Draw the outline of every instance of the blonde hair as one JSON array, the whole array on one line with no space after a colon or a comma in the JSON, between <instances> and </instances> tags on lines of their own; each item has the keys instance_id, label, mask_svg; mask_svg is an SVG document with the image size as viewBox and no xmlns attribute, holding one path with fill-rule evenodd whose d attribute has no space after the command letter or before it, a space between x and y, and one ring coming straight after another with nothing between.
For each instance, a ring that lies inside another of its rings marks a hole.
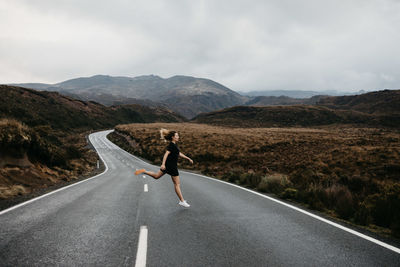
<instances>
[{"instance_id":1,"label":"blonde hair","mask_svg":"<svg viewBox=\"0 0 400 267\"><path fill-rule=\"evenodd\" d=\"M159 138L165 141L163 142L172 141L172 137L175 135L176 131L173 131L162 128L161 130L160 128L160 134L161 138Z\"/></svg>"}]
</instances>

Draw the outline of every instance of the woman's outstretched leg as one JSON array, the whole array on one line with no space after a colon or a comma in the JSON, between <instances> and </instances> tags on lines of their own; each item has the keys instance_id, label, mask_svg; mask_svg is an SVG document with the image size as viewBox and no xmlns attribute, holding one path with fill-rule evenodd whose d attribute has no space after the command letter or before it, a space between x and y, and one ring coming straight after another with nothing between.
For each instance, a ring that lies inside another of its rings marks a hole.
<instances>
[{"instance_id":1,"label":"woman's outstretched leg","mask_svg":"<svg viewBox=\"0 0 400 267\"><path fill-rule=\"evenodd\" d=\"M157 179L164 175L166 173L164 173L160 170L159 169L158 173L153 172L149 171L147 171L144 169L139 169L141 170L136 170L135 175L138 175L143 173L148 175L154 178L155 179Z\"/></svg>"},{"instance_id":2,"label":"woman's outstretched leg","mask_svg":"<svg viewBox=\"0 0 400 267\"><path fill-rule=\"evenodd\" d=\"M159 169L158 173L153 172L149 171L144 171L143 173L148 175L154 178L154 179L158 179L164 175L164 173L160 170Z\"/></svg>"},{"instance_id":3,"label":"woman's outstretched leg","mask_svg":"<svg viewBox=\"0 0 400 267\"><path fill-rule=\"evenodd\" d=\"M184 201L181 191L180 186L180 181L179 176L171 176L174 183L175 191L178 196L178 198L181 200L179 201Z\"/></svg>"}]
</instances>

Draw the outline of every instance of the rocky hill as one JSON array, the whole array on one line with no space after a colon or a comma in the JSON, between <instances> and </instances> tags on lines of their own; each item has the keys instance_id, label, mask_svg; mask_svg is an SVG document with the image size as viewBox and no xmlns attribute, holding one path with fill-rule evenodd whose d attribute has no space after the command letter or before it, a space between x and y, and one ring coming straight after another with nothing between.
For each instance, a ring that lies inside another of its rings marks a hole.
<instances>
[{"instance_id":1,"label":"rocky hill","mask_svg":"<svg viewBox=\"0 0 400 267\"><path fill-rule=\"evenodd\" d=\"M191 118L200 113L237 105L245 104L250 98L241 95L218 83L208 79L190 77L188 76L175 76L165 79L155 75L141 76L132 78L128 77L115 77L103 75L95 75L97 76L72 79L60 83L47 85L43 84L20 84L18 85L45 90L57 91L66 94L72 94L80 96L86 100L96 100L105 105L110 104L110 98L102 97L100 95L111 95L116 98L120 98L119 103L127 103L125 98L140 100L150 100L153 105L158 105L153 102L161 103L161 106L167 106L172 110L181 114L187 118Z\"/></svg>"}]
</instances>

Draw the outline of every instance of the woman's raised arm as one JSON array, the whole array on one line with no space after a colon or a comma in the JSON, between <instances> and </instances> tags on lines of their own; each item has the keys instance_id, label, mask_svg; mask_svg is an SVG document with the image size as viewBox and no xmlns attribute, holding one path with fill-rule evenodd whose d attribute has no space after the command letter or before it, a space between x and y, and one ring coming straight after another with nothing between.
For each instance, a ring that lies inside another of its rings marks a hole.
<instances>
[{"instance_id":1,"label":"woman's raised arm","mask_svg":"<svg viewBox=\"0 0 400 267\"><path fill-rule=\"evenodd\" d=\"M179 151L179 156L189 160L193 165L193 160L188 157L182 153L180 152Z\"/></svg>"}]
</instances>

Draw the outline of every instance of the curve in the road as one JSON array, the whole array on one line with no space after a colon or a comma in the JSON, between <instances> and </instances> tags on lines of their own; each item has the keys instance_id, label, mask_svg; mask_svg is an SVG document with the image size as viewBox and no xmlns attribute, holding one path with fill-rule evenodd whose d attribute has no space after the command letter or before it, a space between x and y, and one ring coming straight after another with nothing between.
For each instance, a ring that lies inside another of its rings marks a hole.
<instances>
[{"instance_id":1,"label":"curve in the road","mask_svg":"<svg viewBox=\"0 0 400 267\"><path fill-rule=\"evenodd\" d=\"M93 146L101 159L105 167L105 170L101 173L89 178L58 189L42 195L19 204L6 209L2 211L0 211L0 215L1 215L13 210L31 203L40 199L51 195L64 190L71 187L87 182L91 180L99 177L107 173L109 169L109 168L106 162L98 151L96 147L94 146ZM91 137L93 136L89 135L89 139L92 143ZM112 132L112 130L109 131Z\"/></svg>"}]
</instances>

